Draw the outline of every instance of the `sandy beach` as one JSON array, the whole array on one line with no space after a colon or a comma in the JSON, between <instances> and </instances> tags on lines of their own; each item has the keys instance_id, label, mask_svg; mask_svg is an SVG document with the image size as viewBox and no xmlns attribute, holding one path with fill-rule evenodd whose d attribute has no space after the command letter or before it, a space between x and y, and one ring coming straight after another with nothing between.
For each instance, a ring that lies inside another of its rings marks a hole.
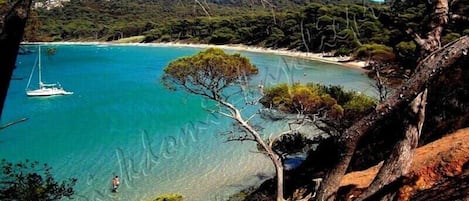
<instances>
[{"instance_id":1,"label":"sandy beach","mask_svg":"<svg viewBox=\"0 0 469 201\"><path fill-rule=\"evenodd\" d=\"M214 47L215 48L220 48L229 50L253 52L271 54L294 57L308 60L312 60L317 61L339 65L357 70L364 72L368 71L363 68L367 65L365 61L358 61L356 60L343 62L339 61L344 58L336 57L323 57L321 53L311 53L281 49L276 49L257 47L238 44L221 45L203 44L181 43L170 42L168 43L130 43L108 42L25 42L22 44L60 44L83 45L121 45L144 46L169 47L181 47L208 48Z\"/></svg>"},{"instance_id":2,"label":"sandy beach","mask_svg":"<svg viewBox=\"0 0 469 201\"><path fill-rule=\"evenodd\" d=\"M226 45L197 44L172 43L152 43L152 45L159 46L169 46L190 47L207 48L212 47L216 47L224 49L236 50L241 51L246 51L273 54L287 56L295 57L310 60L318 61L340 65L352 68L358 70L363 71L367 71L363 67L367 66L365 61L353 61L339 62L343 58L337 57L323 57L321 53L311 53L281 49L272 49L268 48L256 47L236 44Z\"/></svg>"}]
</instances>

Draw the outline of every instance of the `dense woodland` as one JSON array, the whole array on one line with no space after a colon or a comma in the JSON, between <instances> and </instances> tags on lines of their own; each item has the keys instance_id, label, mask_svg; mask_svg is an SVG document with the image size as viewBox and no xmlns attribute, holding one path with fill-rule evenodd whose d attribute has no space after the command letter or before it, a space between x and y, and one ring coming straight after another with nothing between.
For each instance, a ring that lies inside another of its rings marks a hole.
<instances>
[{"instance_id":1,"label":"dense woodland","mask_svg":"<svg viewBox=\"0 0 469 201\"><path fill-rule=\"evenodd\" d=\"M273 48L283 48L311 52L333 52L337 54L348 55L352 53L359 58L389 61L399 61L400 67L413 68L418 54L417 47L412 38L406 31L410 28L416 33L426 33L430 18L427 14L429 8L424 0L397 2L393 4L356 1L286 1L255 1L251 0L237 1L194 1L190 0L170 1L151 1L147 0L131 1L113 1L74 0L54 9L34 9L25 36L25 41L110 41L132 36L145 36L142 42L180 42L222 44L242 44ZM469 33L469 25L463 21L454 21L445 28L442 39L443 44ZM451 5L453 13L469 13L469 0L460 0Z\"/></svg>"}]
</instances>

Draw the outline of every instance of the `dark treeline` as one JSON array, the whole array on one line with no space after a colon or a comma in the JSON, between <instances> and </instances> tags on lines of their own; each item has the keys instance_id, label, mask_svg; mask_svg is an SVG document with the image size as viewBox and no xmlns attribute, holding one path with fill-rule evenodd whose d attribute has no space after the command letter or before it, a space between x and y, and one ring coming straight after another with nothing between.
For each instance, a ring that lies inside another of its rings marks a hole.
<instances>
[{"instance_id":1,"label":"dark treeline","mask_svg":"<svg viewBox=\"0 0 469 201\"><path fill-rule=\"evenodd\" d=\"M238 1L192 1L188 0L174 1L89 1L73 1L65 3L64 7L52 9L36 9L30 22L25 40L34 41L90 40L109 41L132 36L144 36L143 42L181 42L223 44L242 44L273 48L283 48L311 52L332 52L336 55L353 55L358 58L399 62L400 66L408 67L415 66L415 60L418 50L410 35L406 32L409 28L418 33L424 33L430 18L424 14L428 6L424 1L413 1L397 2L392 5L384 4L347 1L330 1L326 3L319 1L254 1L250 0ZM461 22L455 22L445 29L442 42L446 43L461 36L469 33L469 26ZM461 0L453 5L454 9L461 13L469 12L468 0Z\"/></svg>"}]
</instances>

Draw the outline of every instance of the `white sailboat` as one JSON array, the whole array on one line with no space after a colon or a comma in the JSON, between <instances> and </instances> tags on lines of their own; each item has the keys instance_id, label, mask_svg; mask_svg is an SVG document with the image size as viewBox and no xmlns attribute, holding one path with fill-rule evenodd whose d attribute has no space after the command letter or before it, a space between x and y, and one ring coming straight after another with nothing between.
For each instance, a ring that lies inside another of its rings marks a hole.
<instances>
[{"instance_id":1,"label":"white sailboat","mask_svg":"<svg viewBox=\"0 0 469 201\"><path fill-rule=\"evenodd\" d=\"M34 90L29 89L29 86L31 82L31 79L33 75L35 70L36 64L34 66L31 72L28 83L26 88L26 92L27 96L47 96L64 95L68 95L73 94L73 92L69 92L64 90L59 83L51 84L47 84L42 82L41 61L41 48L39 45L39 51L38 58L36 61L38 64L38 72L39 88L37 89L32 89Z\"/></svg>"}]
</instances>

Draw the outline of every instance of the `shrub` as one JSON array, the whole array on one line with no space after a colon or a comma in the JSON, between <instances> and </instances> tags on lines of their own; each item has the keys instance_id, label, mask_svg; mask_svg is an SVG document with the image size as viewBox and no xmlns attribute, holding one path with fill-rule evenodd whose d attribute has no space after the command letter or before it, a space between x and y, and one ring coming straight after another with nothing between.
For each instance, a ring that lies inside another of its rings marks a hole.
<instances>
[{"instance_id":1,"label":"shrub","mask_svg":"<svg viewBox=\"0 0 469 201\"><path fill-rule=\"evenodd\" d=\"M153 200L151 201L184 201L184 199L182 195L175 193L167 193L169 194L164 194L159 196Z\"/></svg>"},{"instance_id":2,"label":"shrub","mask_svg":"<svg viewBox=\"0 0 469 201\"><path fill-rule=\"evenodd\" d=\"M381 44L371 43L369 44L365 44L358 48L355 53L356 57L360 59L369 59L377 61L381 61L385 62L386 61L390 61L395 59L395 56L392 48Z\"/></svg>"},{"instance_id":3,"label":"shrub","mask_svg":"<svg viewBox=\"0 0 469 201\"><path fill-rule=\"evenodd\" d=\"M52 169L46 164L40 166L38 162L31 162L27 160L16 164L11 163L3 159L0 164L0 200L38 200L36 201L48 200L52 201L56 200L60 200L64 197L71 198L74 193L73 187L77 180L72 178L67 181L63 181L59 183L54 179L50 171Z\"/></svg>"},{"instance_id":4,"label":"shrub","mask_svg":"<svg viewBox=\"0 0 469 201\"><path fill-rule=\"evenodd\" d=\"M261 103L268 108L272 107L287 113L296 113L300 111L304 114L324 113L334 119L339 119L345 116L347 120L354 120L370 111L376 105L376 100L368 96L351 91L348 92L344 90L339 86L325 86L313 83L309 83L306 85L296 84L290 87L284 83L273 87L266 90L265 96L261 99Z\"/></svg>"},{"instance_id":5,"label":"shrub","mask_svg":"<svg viewBox=\"0 0 469 201\"><path fill-rule=\"evenodd\" d=\"M167 34L163 35L162 35L160 39L161 42L170 42L171 40L171 36Z\"/></svg>"},{"instance_id":6,"label":"shrub","mask_svg":"<svg viewBox=\"0 0 469 201\"><path fill-rule=\"evenodd\" d=\"M365 95L361 94L355 94L352 99L343 105L344 110L344 114L345 114L347 119L352 120L356 119L363 115L367 113L372 109L373 109L376 104L376 100Z\"/></svg>"},{"instance_id":7,"label":"shrub","mask_svg":"<svg viewBox=\"0 0 469 201\"><path fill-rule=\"evenodd\" d=\"M329 86L322 86L324 93L328 94L333 98L336 100L339 105L343 105L349 101L353 98L355 92L346 91L340 86L336 86L333 85Z\"/></svg>"},{"instance_id":8,"label":"shrub","mask_svg":"<svg viewBox=\"0 0 469 201\"><path fill-rule=\"evenodd\" d=\"M268 108L271 106L277 106L281 104L286 103L286 101L289 105L291 101L291 98L289 94L289 88L287 84L281 84L267 89L266 88L264 97L260 100L261 104Z\"/></svg>"},{"instance_id":9,"label":"shrub","mask_svg":"<svg viewBox=\"0 0 469 201\"><path fill-rule=\"evenodd\" d=\"M330 130L339 133L344 129L349 127L356 121L371 112L376 105L377 100L360 93L352 91L345 91L341 86L326 86L310 83L306 85L296 84L290 87L285 84L278 85L271 88L267 89L265 94L261 101L264 107L271 108L281 112L279 113L296 114L300 113L314 120L316 116L320 118L318 122L324 125L326 130ZM284 119L286 115L267 117L275 120ZM294 144L288 144L288 146L293 145L299 141L287 141ZM286 151L284 154L290 153L292 151ZM283 152L278 146L278 151Z\"/></svg>"}]
</instances>

